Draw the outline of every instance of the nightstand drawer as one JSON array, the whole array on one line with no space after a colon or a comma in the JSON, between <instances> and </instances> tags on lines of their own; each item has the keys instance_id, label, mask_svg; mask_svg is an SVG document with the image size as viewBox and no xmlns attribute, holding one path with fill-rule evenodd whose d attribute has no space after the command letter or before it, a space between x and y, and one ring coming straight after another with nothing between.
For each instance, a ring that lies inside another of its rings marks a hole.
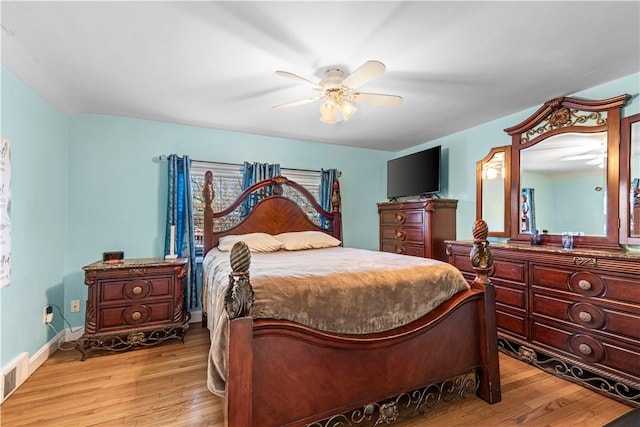
<instances>
[{"instance_id":1,"label":"nightstand drawer","mask_svg":"<svg viewBox=\"0 0 640 427\"><path fill-rule=\"evenodd\" d=\"M163 301L165 302L149 303L125 306L103 308L100 312L100 317L99 321L101 325L100 331L104 332L113 329L118 329L124 327L140 325L144 324L149 325L154 323L171 322L173 313L173 305L171 301Z\"/></svg>"},{"instance_id":2,"label":"nightstand drawer","mask_svg":"<svg viewBox=\"0 0 640 427\"><path fill-rule=\"evenodd\" d=\"M173 277L168 276L164 277L139 278L123 280L105 280L101 281L101 296L100 301L104 303L132 300L139 300L147 298L170 296L173 294Z\"/></svg>"}]
</instances>

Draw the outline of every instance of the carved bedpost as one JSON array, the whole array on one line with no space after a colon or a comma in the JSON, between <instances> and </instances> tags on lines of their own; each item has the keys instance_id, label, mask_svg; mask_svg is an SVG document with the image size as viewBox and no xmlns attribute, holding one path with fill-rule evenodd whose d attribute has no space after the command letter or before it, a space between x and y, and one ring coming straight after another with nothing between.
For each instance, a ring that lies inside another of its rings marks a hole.
<instances>
[{"instance_id":1,"label":"carved bedpost","mask_svg":"<svg viewBox=\"0 0 640 427\"><path fill-rule=\"evenodd\" d=\"M501 401L501 392L497 337L497 326L495 302L495 289L488 276L490 270L493 264L493 257L487 240L488 234L488 226L484 220L480 219L473 224L473 246L470 256L471 263L476 272L476 276L473 282L473 286L484 290L484 304L480 307L478 321L480 336L484 338L481 343L482 361L479 374L480 378L478 392L478 396L490 403L495 403Z\"/></svg>"},{"instance_id":2,"label":"carved bedpost","mask_svg":"<svg viewBox=\"0 0 640 427\"><path fill-rule=\"evenodd\" d=\"M276 196L281 196L283 195L283 191L282 184L286 181L285 177L279 175L271 179L275 182L272 185L272 194Z\"/></svg>"},{"instance_id":3,"label":"carved bedpost","mask_svg":"<svg viewBox=\"0 0 640 427\"><path fill-rule=\"evenodd\" d=\"M226 292L225 301L225 308L230 319L249 316L254 302L254 292L249 279L250 256L250 251L245 242L240 241L233 245L230 255L230 260L232 272L229 276L229 285Z\"/></svg>"},{"instance_id":4,"label":"carved bedpost","mask_svg":"<svg viewBox=\"0 0 640 427\"><path fill-rule=\"evenodd\" d=\"M202 196L204 203L204 215L203 238L203 254L206 254L214 245L212 232L214 224L212 204L215 196L213 185L213 175L211 171L207 171L205 174L205 180L202 191Z\"/></svg>"},{"instance_id":5,"label":"carved bedpost","mask_svg":"<svg viewBox=\"0 0 640 427\"><path fill-rule=\"evenodd\" d=\"M332 205L333 221L333 237L342 240L341 229L341 215L340 208L341 200L339 184L339 180L333 180L333 188L331 201Z\"/></svg>"},{"instance_id":6,"label":"carved bedpost","mask_svg":"<svg viewBox=\"0 0 640 427\"><path fill-rule=\"evenodd\" d=\"M474 284L485 286L490 283L490 279L488 277L488 273L493 264L493 257L487 240L488 234L488 228L487 224L484 220L480 219L473 224L473 248L470 254L470 259L473 267L476 272L476 276L474 280Z\"/></svg>"}]
</instances>

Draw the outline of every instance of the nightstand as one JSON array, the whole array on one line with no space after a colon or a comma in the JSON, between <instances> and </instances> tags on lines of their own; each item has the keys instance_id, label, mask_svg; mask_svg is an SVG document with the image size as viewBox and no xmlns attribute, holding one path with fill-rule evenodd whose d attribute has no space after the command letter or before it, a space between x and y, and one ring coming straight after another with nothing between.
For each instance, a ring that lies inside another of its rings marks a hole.
<instances>
[{"instance_id":1,"label":"nightstand","mask_svg":"<svg viewBox=\"0 0 640 427\"><path fill-rule=\"evenodd\" d=\"M166 260L153 258L151 259L127 259L116 262L107 262L99 261L83 267L85 274L85 283L88 287L84 335L77 341L76 349L82 353L82 361L90 353L96 350L122 351L127 349L147 347L174 338L184 342L184 336L188 330L187 315L184 305L183 287L187 269L187 259Z\"/></svg>"}]
</instances>

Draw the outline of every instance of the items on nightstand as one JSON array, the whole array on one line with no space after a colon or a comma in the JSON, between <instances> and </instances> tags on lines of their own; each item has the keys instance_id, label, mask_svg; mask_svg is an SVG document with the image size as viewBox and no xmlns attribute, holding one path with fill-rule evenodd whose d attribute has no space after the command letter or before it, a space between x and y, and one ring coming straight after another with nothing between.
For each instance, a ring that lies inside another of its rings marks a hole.
<instances>
[{"instance_id":1,"label":"items on nightstand","mask_svg":"<svg viewBox=\"0 0 640 427\"><path fill-rule=\"evenodd\" d=\"M175 249L176 227L175 225L171 225L170 228L170 247L169 254L165 255L165 260L173 260L177 259L177 255Z\"/></svg>"},{"instance_id":2,"label":"items on nightstand","mask_svg":"<svg viewBox=\"0 0 640 427\"><path fill-rule=\"evenodd\" d=\"M103 262L113 263L117 263L123 260L124 258L124 252L120 251L110 251L108 252L103 252Z\"/></svg>"},{"instance_id":3,"label":"items on nightstand","mask_svg":"<svg viewBox=\"0 0 640 427\"><path fill-rule=\"evenodd\" d=\"M183 290L187 259L177 259L169 261L161 259L124 259L117 263L99 261L83 267L85 274L85 283L88 287L84 335L77 341L76 349L82 353L82 361L90 353L96 350L120 351L132 348L146 347L173 338L183 340L188 328L188 314L185 309Z\"/></svg>"}]
</instances>

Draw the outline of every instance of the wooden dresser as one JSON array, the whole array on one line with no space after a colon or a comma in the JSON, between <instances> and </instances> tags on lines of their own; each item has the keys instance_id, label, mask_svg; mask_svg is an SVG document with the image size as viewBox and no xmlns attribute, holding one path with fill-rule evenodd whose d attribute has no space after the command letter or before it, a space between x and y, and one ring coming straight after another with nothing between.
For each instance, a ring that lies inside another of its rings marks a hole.
<instances>
[{"instance_id":1,"label":"wooden dresser","mask_svg":"<svg viewBox=\"0 0 640 427\"><path fill-rule=\"evenodd\" d=\"M555 247L500 243L490 243L495 262L489 276L496 289L496 304L499 344L502 351L553 373L595 389L634 406L640 406L640 253L600 250L565 250ZM470 282L474 276L469 257L472 242L447 242L450 263L458 267Z\"/></svg>"},{"instance_id":2,"label":"wooden dresser","mask_svg":"<svg viewBox=\"0 0 640 427\"><path fill-rule=\"evenodd\" d=\"M457 200L445 199L426 199L422 200L414 200L378 203L380 247L380 251L437 259L447 262L447 258L445 240L452 240L456 238L456 218Z\"/></svg>"},{"instance_id":3,"label":"wooden dresser","mask_svg":"<svg viewBox=\"0 0 640 427\"><path fill-rule=\"evenodd\" d=\"M82 361L91 352L97 349L119 351L137 347L144 347L159 343L172 338L183 340L188 328L187 313L184 307L183 283L186 272L186 259L166 261L162 259L126 259L116 263L112 263L99 261L83 267L85 274L85 282L88 287L84 334L78 341L76 347L82 354Z\"/></svg>"}]
</instances>

